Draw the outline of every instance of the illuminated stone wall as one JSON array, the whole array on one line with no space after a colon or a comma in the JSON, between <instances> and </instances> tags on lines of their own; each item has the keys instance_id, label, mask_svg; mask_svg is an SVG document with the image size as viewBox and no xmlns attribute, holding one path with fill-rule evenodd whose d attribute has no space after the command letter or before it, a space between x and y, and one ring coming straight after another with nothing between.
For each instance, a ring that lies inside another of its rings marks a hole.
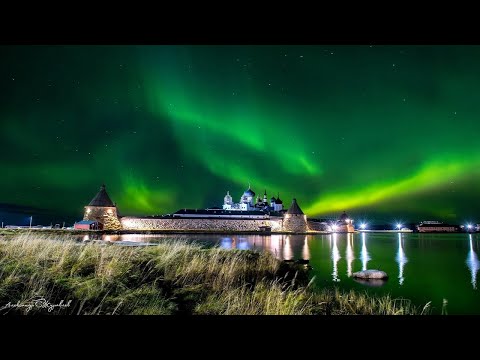
<instances>
[{"instance_id":1,"label":"illuminated stone wall","mask_svg":"<svg viewBox=\"0 0 480 360\"><path fill-rule=\"evenodd\" d=\"M284 231L299 232L304 232L308 231L307 219L306 215L296 214L285 214L285 216L283 226Z\"/></svg>"},{"instance_id":2,"label":"illuminated stone wall","mask_svg":"<svg viewBox=\"0 0 480 360\"><path fill-rule=\"evenodd\" d=\"M282 219L240 220L212 219L187 219L183 218L171 219L155 219L128 217L122 217L121 220L122 226L124 230L209 230L232 231L259 231L259 226L271 226L272 231L282 231Z\"/></svg>"},{"instance_id":3,"label":"illuminated stone wall","mask_svg":"<svg viewBox=\"0 0 480 360\"><path fill-rule=\"evenodd\" d=\"M85 209L84 216L83 220L97 221L103 229L108 230L120 230L122 227L120 222L117 216L117 208L115 207L86 206Z\"/></svg>"},{"instance_id":4,"label":"illuminated stone wall","mask_svg":"<svg viewBox=\"0 0 480 360\"><path fill-rule=\"evenodd\" d=\"M307 225L309 229L309 230L318 231L327 231L326 225L324 223L320 222L308 221L307 219Z\"/></svg>"},{"instance_id":5,"label":"illuminated stone wall","mask_svg":"<svg viewBox=\"0 0 480 360\"><path fill-rule=\"evenodd\" d=\"M122 230L122 226L117 216L109 213L107 212L104 217L104 229L107 230Z\"/></svg>"},{"instance_id":6,"label":"illuminated stone wall","mask_svg":"<svg viewBox=\"0 0 480 360\"><path fill-rule=\"evenodd\" d=\"M354 228L355 227L351 224L343 224L341 225L337 225L337 228L335 232L340 233L351 233L355 231Z\"/></svg>"}]
</instances>

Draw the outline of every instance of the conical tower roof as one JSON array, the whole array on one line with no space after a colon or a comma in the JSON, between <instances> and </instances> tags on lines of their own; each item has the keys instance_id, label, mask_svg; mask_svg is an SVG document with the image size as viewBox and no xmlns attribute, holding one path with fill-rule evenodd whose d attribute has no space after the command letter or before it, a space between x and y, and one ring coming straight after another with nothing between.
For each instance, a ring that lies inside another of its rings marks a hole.
<instances>
[{"instance_id":1,"label":"conical tower roof","mask_svg":"<svg viewBox=\"0 0 480 360\"><path fill-rule=\"evenodd\" d=\"M344 220L348 219L348 216L344 210L343 215L342 213L339 219L340 221L344 221Z\"/></svg>"},{"instance_id":2,"label":"conical tower roof","mask_svg":"<svg viewBox=\"0 0 480 360\"><path fill-rule=\"evenodd\" d=\"M287 212L287 214L297 214L301 215L305 214L303 212L297 203L296 198L294 198L290 207Z\"/></svg>"},{"instance_id":3,"label":"conical tower roof","mask_svg":"<svg viewBox=\"0 0 480 360\"><path fill-rule=\"evenodd\" d=\"M98 193L96 195L91 201L88 206L109 207L113 207L115 206L106 191L105 185L103 184L100 189Z\"/></svg>"}]
</instances>

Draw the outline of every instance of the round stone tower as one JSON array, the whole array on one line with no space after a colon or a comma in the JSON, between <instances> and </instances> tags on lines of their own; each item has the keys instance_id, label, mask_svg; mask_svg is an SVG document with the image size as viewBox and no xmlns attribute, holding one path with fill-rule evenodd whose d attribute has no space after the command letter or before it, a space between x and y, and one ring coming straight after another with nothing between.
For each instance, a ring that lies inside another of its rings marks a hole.
<instances>
[{"instance_id":1,"label":"round stone tower","mask_svg":"<svg viewBox=\"0 0 480 360\"><path fill-rule=\"evenodd\" d=\"M283 230L287 231L296 232L308 232L307 218L297 203L296 199L294 198L290 207L284 217L283 226Z\"/></svg>"},{"instance_id":2,"label":"round stone tower","mask_svg":"<svg viewBox=\"0 0 480 360\"><path fill-rule=\"evenodd\" d=\"M337 232L346 232L350 233L355 231L354 229L353 220L349 218L345 211L344 211L339 218L337 222Z\"/></svg>"},{"instance_id":3,"label":"round stone tower","mask_svg":"<svg viewBox=\"0 0 480 360\"><path fill-rule=\"evenodd\" d=\"M84 216L83 220L97 221L99 225L98 228L101 230L120 230L122 227L120 222L118 218L117 209L116 205L115 205L107 194L105 185L102 185L99 191L96 195L91 201L85 208Z\"/></svg>"}]
</instances>

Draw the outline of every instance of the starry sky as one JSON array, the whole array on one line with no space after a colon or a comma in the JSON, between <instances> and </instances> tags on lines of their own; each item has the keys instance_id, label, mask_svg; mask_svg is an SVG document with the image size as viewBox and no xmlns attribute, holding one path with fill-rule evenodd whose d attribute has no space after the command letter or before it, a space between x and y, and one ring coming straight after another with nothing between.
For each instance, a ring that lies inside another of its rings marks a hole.
<instances>
[{"instance_id":1,"label":"starry sky","mask_svg":"<svg viewBox=\"0 0 480 360\"><path fill-rule=\"evenodd\" d=\"M267 46L37 46L0 46L0 166L0 204L43 209L80 220L85 206L104 182L121 215L146 215L170 213L182 208L201 208L221 205L227 189L237 202L249 183L256 194L279 195L287 207L295 196L304 212L311 217L338 216L344 209L355 218L381 222L397 219L408 221L435 219L453 222L480 220L480 146L480 46L363 45Z\"/></svg>"}]
</instances>

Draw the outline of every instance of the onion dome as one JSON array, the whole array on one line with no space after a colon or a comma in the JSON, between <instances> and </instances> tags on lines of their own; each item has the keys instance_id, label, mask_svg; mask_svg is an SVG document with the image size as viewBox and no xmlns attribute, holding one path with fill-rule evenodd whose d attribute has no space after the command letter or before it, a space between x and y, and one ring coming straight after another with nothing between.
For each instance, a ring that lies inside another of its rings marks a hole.
<instances>
[{"instance_id":1,"label":"onion dome","mask_svg":"<svg viewBox=\"0 0 480 360\"><path fill-rule=\"evenodd\" d=\"M275 201L276 204L283 204L282 200L280 198L278 193L278 196L276 200Z\"/></svg>"},{"instance_id":2,"label":"onion dome","mask_svg":"<svg viewBox=\"0 0 480 360\"><path fill-rule=\"evenodd\" d=\"M224 198L224 203L227 204L231 204L232 202L232 197L229 193L229 191L227 191L227 193Z\"/></svg>"},{"instance_id":3,"label":"onion dome","mask_svg":"<svg viewBox=\"0 0 480 360\"><path fill-rule=\"evenodd\" d=\"M252 191L250 187L250 184L249 187L244 193L244 196L248 196L253 197L255 196L255 192Z\"/></svg>"}]
</instances>

